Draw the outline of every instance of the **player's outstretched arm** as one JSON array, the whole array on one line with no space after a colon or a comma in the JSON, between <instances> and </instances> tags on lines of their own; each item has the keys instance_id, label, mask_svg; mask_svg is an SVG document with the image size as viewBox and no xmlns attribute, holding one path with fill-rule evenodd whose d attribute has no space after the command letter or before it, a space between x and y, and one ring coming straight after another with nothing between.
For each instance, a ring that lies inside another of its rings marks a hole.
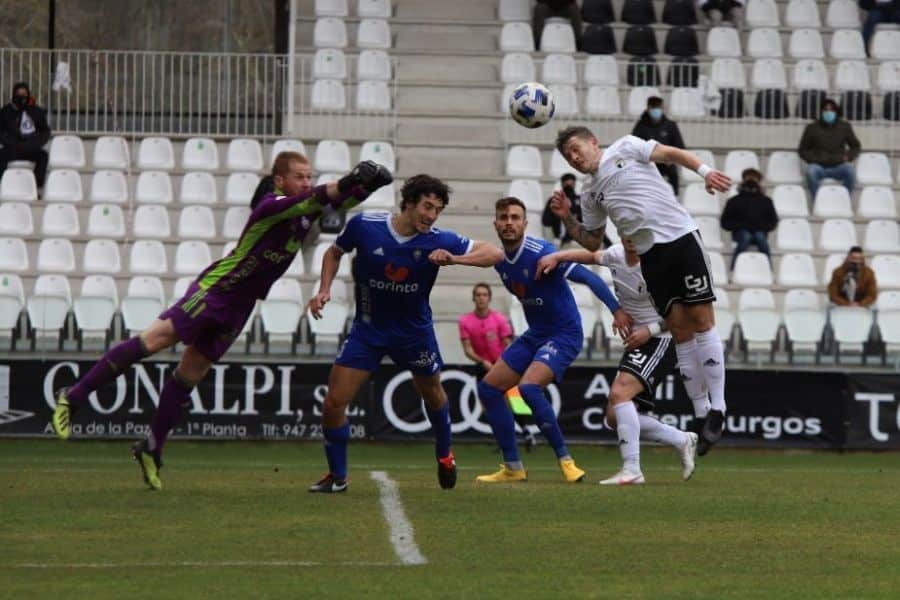
<instances>
[{"instance_id":1,"label":"player's outstretched arm","mask_svg":"<svg viewBox=\"0 0 900 600\"><path fill-rule=\"evenodd\" d=\"M370 194L381 187L388 185L393 181L393 176L387 168L372 161L362 161L353 168L348 174L336 181L326 185L326 192L329 202L335 209L348 210L360 203ZM356 192L360 185L367 193L361 197Z\"/></svg>"},{"instance_id":2,"label":"player's outstretched arm","mask_svg":"<svg viewBox=\"0 0 900 600\"><path fill-rule=\"evenodd\" d=\"M633 322L632 318L623 310L612 292L603 280L597 275L583 266L576 265L568 271L567 277L570 281L587 285L592 291L607 307L613 315L613 330L624 338L629 335Z\"/></svg>"},{"instance_id":3,"label":"player's outstretched arm","mask_svg":"<svg viewBox=\"0 0 900 600\"><path fill-rule=\"evenodd\" d=\"M727 175L702 163L699 157L689 151L662 144L657 144L650 155L651 162L660 163L672 163L694 171L704 178L707 192L712 193L713 191L726 192L731 188L732 181Z\"/></svg>"},{"instance_id":4,"label":"player's outstretched arm","mask_svg":"<svg viewBox=\"0 0 900 600\"><path fill-rule=\"evenodd\" d=\"M321 312L326 304L330 301L330 289L338 270L341 259L344 253L339 247L333 244L323 255L320 279L318 289L318 293L312 297L308 303L307 307L310 313L316 320L322 317Z\"/></svg>"},{"instance_id":5,"label":"player's outstretched arm","mask_svg":"<svg viewBox=\"0 0 900 600\"><path fill-rule=\"evenodd\" d=\"M605 226L594 230L589 230L584 227L583 223L579 222L571 212L570 201L560 189L553 192L550 205L551 211L563 222L570 237L587 249L593 251L600 250L603 242L605 230Z\"/></svg>"},{"instance_id":6,"label":"player's outstretched arm","mask_svg":"<svg viewBox=\"0 0 900 600\"><path fill-rule=\"evenodd\" d=\"M469 252L463 255L455 255L444 249L435 249L429 256L430 261L438 266L463 265L481 267L492 267L503 259L503 251L488 242L474 241Z\"/></svg>"},{"instance_id":7,"label":"player's outstretched arm","mask_svg":"<svg viewBox=\"0 0 900 600\"><path fill-rule=\"evenodd\" d=\"M599 264L602 255L602 251L594 252L587 250L572 249L574 250L561 250L542 256L537 263L535 278L538 279L554 270L562 262L585 264Z\"/></svg>"}]
</instances>

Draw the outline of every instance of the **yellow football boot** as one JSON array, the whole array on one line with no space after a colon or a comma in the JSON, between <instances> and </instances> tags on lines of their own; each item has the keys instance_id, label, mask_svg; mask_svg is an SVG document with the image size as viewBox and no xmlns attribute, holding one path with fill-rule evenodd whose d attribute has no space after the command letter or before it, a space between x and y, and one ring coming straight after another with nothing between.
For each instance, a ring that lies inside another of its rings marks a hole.
<instances>
[{"instance_id":1,"label":"yellow football boot","mask_svg":"<svg viewBox=\"0 0 900 600\"><path fill-rule=\"evenodd\" d=\"M577 467L573 459L569 458L570 459L562 459L558 462L562 473L567 482L577 483L582 481L585 476L585 471Z\"/></svg>"},{"instance_id":2,"label":"yellow football boot","mask_svg":"<svg viewBox=\"0 0 900 600\"><path fill-rule=\"evenodd\" d=\"M501 469L493 474L481 475L476 478L476 482L489 483L495 483L512 482L527 481L527 473L526 469L516 470L508 468L505 464L500 464Z\"/></svg>"}]
</instances>

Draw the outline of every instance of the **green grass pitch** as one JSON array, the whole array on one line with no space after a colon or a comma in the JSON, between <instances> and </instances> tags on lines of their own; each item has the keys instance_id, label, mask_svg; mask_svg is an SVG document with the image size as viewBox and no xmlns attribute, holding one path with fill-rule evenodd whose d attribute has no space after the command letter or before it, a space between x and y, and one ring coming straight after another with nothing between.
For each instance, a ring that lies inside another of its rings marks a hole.
<instances>
[{"instance_id":1,"label":"green grass pitch","mask_svg":"<svg viewBox=\"0 0 900 600\"><path fill-rule=\"evenodd\" d=\"M455 491L439 490L430 445L351 443L351 490L343 495L312 495L305 490L324 470L321 446L313 443L169 443L161 493L146 490L125 442L0 440L0 598L304 598L308 597L463 598L897 598L900 593L900 454L849 454L715 449L700 461L693 480L683 483L675 454L659 448L644 449L645 487L603 489L595 482L615 472L619 458L614 448L575 446L574 455L591 480L580 484L565 484L546 445L525 456L529 482L495 486L474 484L475 475L494 470L500 458L488 444L457 445L460 479ZM415 542L428 564L403 565L395 553L371 470L384 470L396 483Z\"/></svg>"}]
</instances>

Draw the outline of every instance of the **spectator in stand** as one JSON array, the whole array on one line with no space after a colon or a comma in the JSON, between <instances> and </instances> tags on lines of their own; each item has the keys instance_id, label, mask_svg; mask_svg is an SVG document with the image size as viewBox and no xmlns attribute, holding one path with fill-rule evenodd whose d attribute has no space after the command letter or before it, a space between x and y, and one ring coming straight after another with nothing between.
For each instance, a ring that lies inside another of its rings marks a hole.
<instances>
[{"instance_id":1,"label":"spectator in stand","mask_svg":"<svg viewBox=\"0 0 900 600\"><path fill-rule=\"evenodd\" d=\"M42 148L50 139L51 133L46 117L46 111L37 105L35 98L31 96L29 86L24 82L17 82L13 87L11 102L0 109L0 168L0 175L6 170L9 162L17 160L31 161L35 163L35 178L39 192L44 187L48 162L48 153Z\"/></svg>"},{"instance_id":2,"label":"spectator in stand","mask_svg":"<svg viewBox=\"0 0 900 600\"><path fill-rule=\"evenodd\" d=\"M855 169L852 163L859 155L861 146L850 123L841 118L840 108L834 100L826 99L823 103L821 117L806 126L800 141L798 151L800 157L807 163L806 178L810 193L813 201L822 179L827 178L837 179L852 193L855 182Z\"/></svg>"},{"instance_id":3,"label":"spectator in stand","mask_svg":"<svg viewBox=\"0 0 900 600\"><path fill-rule=\"evenodd\" d=\"M582 20L579 7L575 0L537 0L533 15L533 34L536 50L540 50L540 45L542 33L546 20L551 17L559 17L566 18L571 22L577 50L581 48Z\"/></svg>"},{"instance_id":4,"label":"spectator in stand","mask_svg":"<svg viewBox=\"0 0 900 600\"><path fill-rule=\"evenodd\" d=\"M862 34L867 55L870 56L869 45L870 40L874 33L877 25L880 23L900 23L900 0L860 0L859 3L860 8L866 11L866 19L863 25Z\"/></svg>"},{"instance_id":5,"label":"spectator in stand","mask_svg":"<svg viewBox=\"0 0 900 600\"><path fill-rule=\"evenodd\" d=\"M771 260L770 250L767 240L767 234L777 228L778 218L772 199L765 195L761 185L762 175L757 169L747 168L742 173L742 180L738 188L738 194L728 200L722 213L720 220L721 228L731 232L735 245L731 265L732 272L738 255L747 250L750 245L754 245Z\"/></svg>"},{"instance_id":6,"label":"spectator in stand","mask_svg":"<svg viewBox=\"0 0 900 600\"><path fill-rule=\"evenodd\" d=\"M647 99L647 107L633 128L632 135L645 140L654 140L660 143L685 150L685 145L677 123L667 118L664 113L663 98L652 96ZM678 166L674 164L667 164L657 163L657 167L664 178L669 182L677 197L679 190Z\"/></svg>"},{"instance_id":7,"label":"spectator in stand","mask_svg":"<svg viewBox=\"0 0 900 600\"><path fill-rule=\"evenodd\" d=\"M550 207L551 197L546 204L542 216L542 225L551 229L553 233L553 237L559 240L559 245L563 246L573 241L561 220L552 212ZM570 203L570 209L577 219L581 219L580 202L580 195L575 191L576 179L575 175L571 173L566 173L561 176L560 180L561 188Z\"/></svg>"},{"instance_id":8,"label":"spectator in stand","mask_svg":"<svg viewBox=\"0 0 900 600\"><path fill-rule=\"evenodd\" d=\"M704 14L707 20L708 24L713 26L720 25L725 19L736 27L740 27L740 23L742 16L745 2L742 0L697 0L696 5Z\"/></svg>"},{"instance_id":9,"label":"spectator in stand","mask_svg":"<svg viewBox=\"0 0 900 600\"><path fill-rule=\"evenodd\" d=\"M499 312L491 310L490 305L492 294L490 286L485 283L477 283L473 289L473 299L475 310L460 317L459 322L460 337L465 355L476 364L478 371L478 378L483 378L493 365L501 356L504 350L512 343L513 331L507 318ZM528 426L533 420L531 410L519 392L516 386L506 392L506 399L513 413L515 421L521 428L526 440L526 450L530 451L536 441Z\"/></svg>"},{"instance_id":10,"label":"spectator in stand","mask_svg":"<svg viewBox=\"0 0 900 600\"><path fill-rule=\"evenodd\" d=\"M860 246L851 247L843 264L834 270L828 288L829 300L834 304L840 306L863 307L869 307L877 300L877 284L874 271L865 264L865 256Z\"/></svg>"}]
</instances>

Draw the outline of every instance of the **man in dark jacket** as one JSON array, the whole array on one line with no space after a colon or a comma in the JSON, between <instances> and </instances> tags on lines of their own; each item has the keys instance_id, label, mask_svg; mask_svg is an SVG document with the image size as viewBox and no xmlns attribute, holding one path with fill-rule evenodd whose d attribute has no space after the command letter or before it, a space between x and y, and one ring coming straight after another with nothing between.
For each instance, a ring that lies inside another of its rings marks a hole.
<instances>
[{"instance_id":1,"label":"man in dark jacket","mask_svg":"<svg viewBox=\"0 0 900 600\"><path fill-rule=\"evenodd\" d=\"M777 227L778 217L771 199L764 194L760 184L763 175L755 169L749 168L742 171L742 181L738 189L738 194L728 200L720 218L721 228L732 232L732 238L735 244L731 265L732 271L738 255L753 244L771 260L770 251L767 241L767 234Z\"/></svg>"},{"instance_id":2,"label":"man in dark jacket","mask_svg":"<svg viewBox=\"0 0 900 600\"><path fill-rule=\"evenodd\" d=\"M572 240L566 228L560 219L552 211L550 206L552 198L546 203L542 216L542 225L551 229L555 238L559 239L559 245L563 246ZM580 204L580 196L575 190L576 178L574 174L570 173L564 173L560 179L561 189L566 196L570 203L570 209L577 219L581 219Z\"/></svg>"},{"instance_id":3,"label":"man in dark jacket","mask_svg":"<svg viewBox=\"0 0 900 600\"><path fill-rule=\"evenodd\" d=\"M855 169L852 163L859 155L861 146L850 123L841 118L839 106L833 99L826 99L823 103L821 117L806 126L800 141L798 151L799 155L807 164L806 178L811 197L814 201L821 180L827 177L839 180L851 193L855 183Z\"/></svg>"},{"instance_id":4,"label":"man in dark jacket","mask_svg":"<svg viewBox=\"0 0 900 600\"><path fill-rule=\"evenodd\" d=\"M540 50L540 45L542 33L546 20L551 17L558 17L567 18L571 23L573 29L576 46L579 50L583 24L578 4L575 0L538 0L534 9L532 26L536 50Z\"/></svg>"},{"instance_id":5,"label":"man in dark jacket","mask_svg":"<svg viewBox=\"0 0 900 600\"><path fill-rule=\"evenodd\" d=\"M666 145L684 149L685 145L676 122L669 119L664 114L662 97L650 96L647 101L647 107L633 128L632 135L647 140L654 140ZM657 167L662 175L671 185L676 195L679 191L679 178L677 165L671 164L663 164L657 163Z\"/></svg>"},{"instance_id":6,"label":"man in dark jacket","mask_svg":"<svg viewBox=\"0 0 900 600\"><path fill-rule=\"evenodd\" d=\"M5 171L9 162L16 160L27 160L35 163L35 176L38 188L42 188L45 181L49 154L42 148L49 140L51 133L47 122L45 110L37 106L26 83L20 82L14 85L12 100L0 110L0 173Z\"/></svg>"}]
</instances>

